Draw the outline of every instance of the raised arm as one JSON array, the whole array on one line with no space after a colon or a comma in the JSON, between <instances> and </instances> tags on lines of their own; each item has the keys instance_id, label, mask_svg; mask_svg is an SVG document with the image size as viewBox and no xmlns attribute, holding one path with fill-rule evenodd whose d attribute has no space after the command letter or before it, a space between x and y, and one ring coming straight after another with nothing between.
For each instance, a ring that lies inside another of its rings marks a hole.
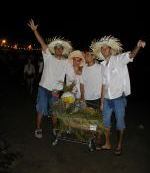
<instances>
[{"instance_id":1,"label":"raised arm","mask_svg":"<svg viewBox=\"0 0 150 173\"><path fill-rule=\"evenodd\" d=\"M48 48L48 47L43 39L37 30L38 26L37 24L36 26L34 22L32 18L27 25L30 27L33 32L34 32L35 36L40 44L44 52L47 48Z\"/></svg>"},{"instance_id":2,"label":"raised arm","mask_svg":"<svg viewBox=\"0 0 150 173\"><path fill-rule=\"evenodd\" d=\"M141 40L139 40L136 47L133 49L129 55L130 58L135 58L135 57L141 48L144 48L146 44L147 43Z\"/></svg>"}]
</instances>

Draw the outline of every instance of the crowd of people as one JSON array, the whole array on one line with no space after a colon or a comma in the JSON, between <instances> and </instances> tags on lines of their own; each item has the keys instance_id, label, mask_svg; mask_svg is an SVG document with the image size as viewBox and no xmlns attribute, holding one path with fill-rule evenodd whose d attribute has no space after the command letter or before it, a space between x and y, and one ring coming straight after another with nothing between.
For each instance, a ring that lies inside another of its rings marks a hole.
<instances>
[{"instance_id":1,"label":"crowd of people","mask_svg":"<svg viewBox=\"0 0 150 173\"><path fill-rule=\"evenodd\" d=\"M53 112L51 110L51 106L58 100L61 93L63 89L63 85L65 81L68 86L73 82L75 82L75 86L73 90L74 96L82 102L86 103L86 105L95 109L99 108L102 112L104 125L105 129L105 144L101 146L101 149L106 150L111 150L112 148L110 137L110 131L112 111L115 113L116 123L116 128L118 132L118 141L114 153L119 156L122 152L123 136L125 128L126 128L125 123L126 96L130 95L130 82L127 64L133 61L140 49L145 47L145 42L141 40L138 41L136 47L131 51L123 53L123 49L120 40L112 36L104 36L99 40L95 40L86 51L74 50L71 45L71 43L65 40L56 38L52 40L47 45L44 40L38 31L38 24L37 26L31 18L28 24L40 44L42 49L43 61L43 70L40 79L38 90L36 108L37 113L36 116L36 122L35 137L42 138L42 122L43 116L47 116L49 115L53 116ZM30 83L34 75L34 68L30 64L30 60L29 63L25 68L24 72L29 72L26 78L30 79ZM102 60L99 64L97 60Z\"/></svg>"}]
</instances>

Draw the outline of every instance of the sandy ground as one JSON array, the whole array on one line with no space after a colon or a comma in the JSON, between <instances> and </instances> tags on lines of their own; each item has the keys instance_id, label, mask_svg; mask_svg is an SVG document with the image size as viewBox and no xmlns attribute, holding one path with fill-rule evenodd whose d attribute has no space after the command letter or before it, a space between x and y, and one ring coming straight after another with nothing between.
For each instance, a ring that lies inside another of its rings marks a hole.
<instances>
[{"instance_id":1,"label":"sandy ground","mask_svg":"<svg viewBox=\"0 0 150 173\"><path fill-rule=\"evenodd\" d=\"M115 156L112 151L101 151L89 152L86 145L62 141L54 148L51 144L52 140L51 140L49 123L48 119L44 119L43 124L43 138L39 140L34 137L35 117L34 102L35 104L35 96L31 97L24 89L23 87L6 77L2 79L2 83L0 87L1 90L0 95L0 133L1 143L5 140L8 146L1 154L0 159L0 172L25 173L96 173L106 173L110 172L119 173L144 173L149 172L150 144L149 130L150 130L149 122L150 110L147 100L144 104L136 99L129 99L126 118L127 126L124 143L123 154L122 156ZM3 160L5 154L15 153L16 155L8 167L4 167L2 160ZM113 129L112 134L112 141L114 147L115 145L115 132ZM138 126L142 124L144 126Z\"/></svg>"}]
</instances>

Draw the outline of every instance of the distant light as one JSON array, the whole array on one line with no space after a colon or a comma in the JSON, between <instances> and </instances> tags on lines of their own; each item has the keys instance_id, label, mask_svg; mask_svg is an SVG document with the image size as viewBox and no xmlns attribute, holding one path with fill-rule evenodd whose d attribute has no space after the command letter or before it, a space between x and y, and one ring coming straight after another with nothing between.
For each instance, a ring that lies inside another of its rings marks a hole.
<instances>
[{"instance_id":1,"label":"distant light","mask_svg":"<svg viewBox=\"0 0 150 173\"><path fill-rule=\"evenodd\" d=\"M18 47L18 45L16 43L13 47L13 49L17 49Z\"/></svg>"},{"instance_id":2,"label":"distant light","mask_svg":"<svg viewBox=\"0 0 150 173\"><path fill-rule=\"evenodd\" d=\"M1 40L1 46L5 46L7 42L6 39L2 39L4 40Z\"/></svg>"},{"instance_id":3,"label":"distant light","mask_svg":"<svg viewBox=\"0 0 150 173\"><path fill-rule=\"evenodd\" d=\"M30 44L27 48L28 50L32 50L32 45Z\"/></svg>"},{"instance_id":4,"label":"distant light","mask_svg":"<svg viewBox=\"0 0 150 173\"><path fill-rule=\"evenodd\" d=\"M2 40L2 44L5 44L6 42L6 40Z\"/></svg>"}]
</instances>

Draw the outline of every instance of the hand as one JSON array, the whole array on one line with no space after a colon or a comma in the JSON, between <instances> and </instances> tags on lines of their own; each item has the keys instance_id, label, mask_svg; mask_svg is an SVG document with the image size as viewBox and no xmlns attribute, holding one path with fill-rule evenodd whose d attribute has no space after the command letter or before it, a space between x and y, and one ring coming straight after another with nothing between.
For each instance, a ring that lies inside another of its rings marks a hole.
<instances>
[{"instance_id":1,"label":"hand","mask_svg":"<svg viewBox=\"0 0 150 173\"><path fill-rule=\"evenodd\" d=\"M103 109L103 103L101 103L100 106L100 110L102 113Z\"/></svg>"},{"instance_id":2,"label":"hand","mask_svg":"<svg viewBox=\"0 0 150 173\"><path fill-rule=\"evenodd\" d=\"M81 109L83 109L87 107L85 100L80 100L80 105Z\"/></svg>"},{"instance_id":3,"label":"hand","mask_svg":"<svg viewBox=\"0 0 150 173\"><path fill-rule=\"evenodd\" d=\"M83 95L81 95L80 101L83 102L85 102L85 99Z\"/></svg>"},{"instance_id":4,"label":"hand","mask_svg":"<svg viewBox=\"0 0 150 173\"><path fill-rule=\"evenodd\" d=\"M38 26L37 24L36 26L34 22L32 18L29 22L29 23L26 24L31 28L32 31L36 31Z\"/></svg>"},{"instance_id":5,"label":"hand","mask_svg":"<svg viewBox=\"0 0 150 173\"><path fill-rule=\"evenodd\" d=\"M146 46L146 42L141 40L139 40L137 44L137 47L144 48Z\"/></svg>"}]
</instances>

